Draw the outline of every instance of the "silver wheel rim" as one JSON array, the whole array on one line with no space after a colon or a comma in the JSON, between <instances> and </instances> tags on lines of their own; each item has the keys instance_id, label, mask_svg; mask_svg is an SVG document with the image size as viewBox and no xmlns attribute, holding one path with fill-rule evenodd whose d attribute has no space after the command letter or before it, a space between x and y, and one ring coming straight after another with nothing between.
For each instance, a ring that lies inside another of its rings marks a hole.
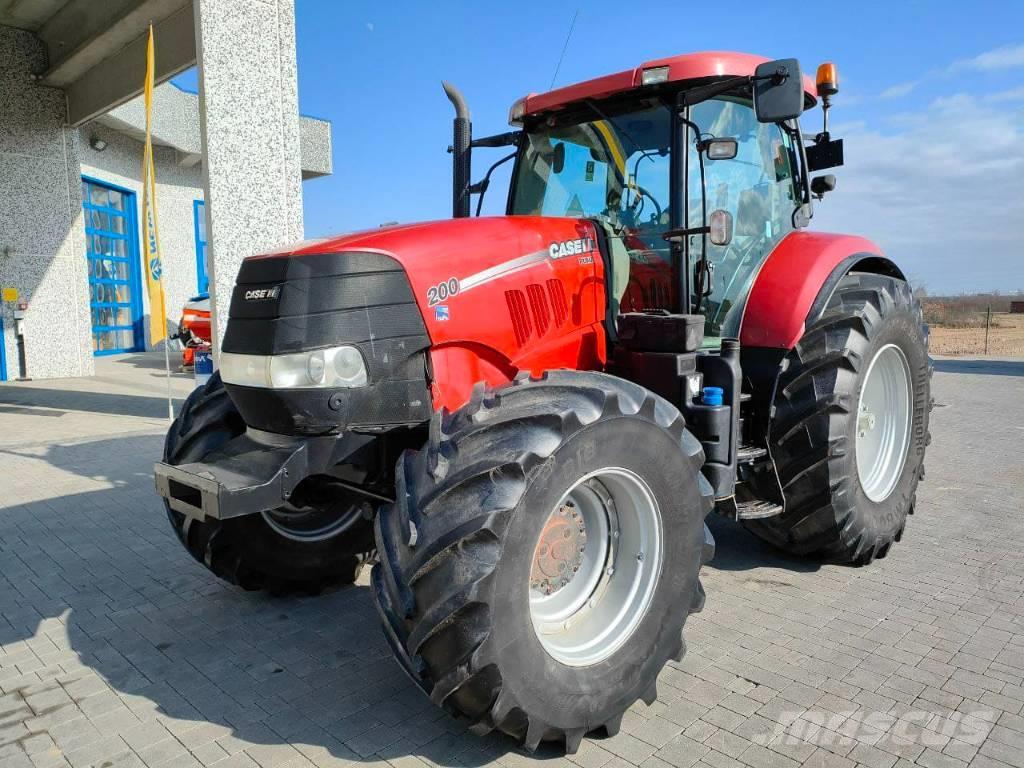
<instances>
[{"instance_id":1,"label":"silver wheel rim","mask_svg":"<svg viewBox=\"0 0 1024 768\"><path fill-rule=\"evenodd\" d=\"M609 658L632 635L649 608L661 571L663 555L663 529L660 509L647 483L634 473L623 468L604 468L582 477L563 496L548 516L535 548L530 577L529 601L533 628L547 654L569 666L587 666Z\"/></svg>"},{"instance_id":2,"label":"silver wheel rim","mask_svg":"<svg viewBox=\"0 0 1024 768\"><path fill-rule=\"evenodd\" d=\"M344 515L332 520L323 521L323 524L314 524L307 528L300 527L286 518L284 514L275 510L261 513L267 525L280 535L291 540L305 542L315 542L327 540L341 534L350 527L359 513L351 515Z\"/></svg>"},{"instance_id":3,"label":"silver wheel rim","mask_svg":"<svg viewBox=\"0 0 1024 768\"><path fill-rule=\"evenodd\" d=\"M902 473L910 441L912 414L912 381L908 362L902 350L893 343L880 348L871 361L861 389L857 410L856 458L859 481L865 494L872 501L881 502L891 494Z\"/></svg>"},{"instance_id":4,"label":"silver wheel rim","mask_svg":"<svg viewBox=\"0 0 1024 768\"><path fill-rule=\"evenodd\" d=\"M262 516L267 525L282 537L295 541L310 543L324 541L343 534L359 521L366 518L367 503L351 497L344 488L332 487L329 479L313 489L312 495L296 492L291 501L276 509L262 512Z\"/></svg>"}]
</instances>

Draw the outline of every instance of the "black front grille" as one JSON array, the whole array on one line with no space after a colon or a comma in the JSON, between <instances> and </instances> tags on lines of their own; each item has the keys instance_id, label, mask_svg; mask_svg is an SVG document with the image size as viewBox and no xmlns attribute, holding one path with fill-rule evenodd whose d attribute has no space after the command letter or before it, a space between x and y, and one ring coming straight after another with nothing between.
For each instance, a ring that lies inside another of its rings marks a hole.
<instances>
[{"instance_id":1,"label":"black front grille","mask_svg":"<svg viewBox=\"0 0 1024 768\"><path fill-rule=\"evenodd\" d=\"M228 391L249 425L275 432L320 433L348 428L417 423L429 418L431 408L426 379L426 352L431 343L402 265L390 257L373 253L349 252L345 253L256 258L243 261L232 297L230 315L222 348L224 352L260 355L275 355L349 344L359 348L368 366L368 386L351 390L300 390L276 392L228 385Z\"/></svg>"}]
</instances>

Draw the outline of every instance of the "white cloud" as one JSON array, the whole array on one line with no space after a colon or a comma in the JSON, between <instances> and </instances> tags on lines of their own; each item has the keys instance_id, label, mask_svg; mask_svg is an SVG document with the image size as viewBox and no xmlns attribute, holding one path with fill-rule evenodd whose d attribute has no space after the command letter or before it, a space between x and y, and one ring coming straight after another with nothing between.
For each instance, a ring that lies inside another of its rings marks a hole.
<instances>
[{"instance_id":1,"label":"white cloud","mask_svg":"<svg viewBox=\"0 0 1024 768\"><path fill-rule=\"evenodd\" d=\"M1003 46L980 54L974 57L957 61L950 67L951 71L965 70L990 71L1024 67L1024 44Z\"/></svg>"},{"instance_id":2,"label":"white cloud","mask_svg":"<svg viewBox=\"0 0 1024 768\"><path fill-rule=\"evenodd\" d=\"M970 95L960 94L936 100L925 109L892 117L886 131L854 124L847 134L835 133L845 139L846 166L836 170L838 186L817 208L813 228L862 234L876 241L906 272L920 276L933 292L1024 288L1024 119L1019 111L991 105Z\"/></svg>"},{"instance_id":3,"label":"white cloud","mask_svg":"<svg viewBox=\"0 0 1024 768\"><path fill-rule=\"evenodd\" d=\"M989 94L984 97L985 101L998 103L1001 102L1024 101L1024 86L1020 86L1015 88L994 93Z\"/></svg>"},{"instance_id":4,"label":"white cloud","mask_svg":"<svg viewBox=\"0 0 1024 768\"><path fill-rule=\"evenodd\" d=\"M893 99L905 96L912 92L917 86L920 81L910 81L893 85L881 92L880 98L885 99Z\"/></svg>"}]
</instances>

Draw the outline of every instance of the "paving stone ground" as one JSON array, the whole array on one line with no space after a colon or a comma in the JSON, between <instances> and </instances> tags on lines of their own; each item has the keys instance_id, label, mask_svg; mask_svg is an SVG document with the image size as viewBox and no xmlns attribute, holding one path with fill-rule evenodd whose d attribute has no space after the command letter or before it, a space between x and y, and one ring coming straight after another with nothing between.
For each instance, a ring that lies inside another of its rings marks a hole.
<instances>
[{"instance_id":1,"label":"paving stone ground","mask_svg":"<svg viewBox=\"0 0 1024 768\"><path fill-rule=\"evenodd\" d=\"M577 755L566 757L551 747L528 757L502 736L477 737L429 703L400 673L380 635L365 576L357 585L318 597L274 598L225 586L186 555L172 535L152 486L151 468L166 430L162 361L145 355L102 360L96 379L0 386L0 766L220 766L227 768L294 766L466 767L645 768L911 768L1024 768L1024 360L937 360L932 442L916 514L887 558L862 569L826 566L780 556L727 520L712 520L719 553L704 575L708 606L687 625L688 656L664 670L654 706L635 705L615 738L588 738ZM187 393L190 381L180 376L172 383L177 397Z\"/></svg>"}]
</instances>

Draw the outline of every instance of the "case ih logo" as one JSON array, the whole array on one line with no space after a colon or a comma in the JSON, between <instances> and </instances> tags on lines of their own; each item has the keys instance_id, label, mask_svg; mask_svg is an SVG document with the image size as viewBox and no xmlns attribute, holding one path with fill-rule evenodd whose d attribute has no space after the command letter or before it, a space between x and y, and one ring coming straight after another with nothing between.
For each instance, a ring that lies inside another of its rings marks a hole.
<instances>
[{"instance_id":1,"label":"case ih logo","mask_svg":"<svg viewBox=\"0 0 1024 768\"><path fill-rule=\"evenodd\" d=\"M245 300L250 301L260 301L277 299L280 293L280 286L276 286L269 288L247 290L244 295Z\"/></svg>"},{"instance_id":2,"label":"case ih logo","mask_svg":"<svg viewBox=\"0 0 1024 768\"><path fill-rule=\"evenodd\" d=\"M548 250L550 258L557 259L589 252L594 250L594 244L592 238L587 237L583 238L551 243Z\"/></svg>"}]
</instances>

